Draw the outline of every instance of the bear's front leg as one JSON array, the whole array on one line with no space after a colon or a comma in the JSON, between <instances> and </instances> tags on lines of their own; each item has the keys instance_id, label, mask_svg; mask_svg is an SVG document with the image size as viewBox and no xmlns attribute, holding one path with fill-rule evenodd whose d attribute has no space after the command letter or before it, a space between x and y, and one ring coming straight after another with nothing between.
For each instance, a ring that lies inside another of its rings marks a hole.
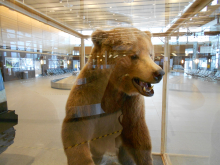
<instances>
[{"instance_id":1,"label":"bear's front leg","mask_svg":"<svg viewBox=\"0 0 220 165\"><path fill-rule=\"evenodd\" d=\"M118 156L119 162L123 165L135 165L133 158L131 155L131 153L130 155L127 148L126 150L126 147L122 145L122 146L119 147L119 151Z\"/></svg>"},{"instance_id":2,"label":"bear's front leg","mask_svg":"<svg viewBox=\"0 0 220 165\"><path fill-rule=\"evenodd\" d=\"M128 96L125 101L123 107L123 118L122 122L123 130L121 134L122 142L122 144L124 147L132 156L137 165L152 165L151 145L151 141L148 128L147 127L145 119L144 99L142 96L138 95L139 96Z\"/></svg>"},{"instance_id":3,"label":"bear's front leg","mask_svg":"<svg viewBox=\"0 0 220 165\"><path fill-rule=\"evenodd\" d=\"M122 140L123 144L122 145L125 150L132 156L137 165L152 165L152 161L151 148L150 140L147 139L149 139L149 135L140 135L142 134L137 132L134 130L130 130L128 134L124 132L122 132ZM130 134L135 134L134 136ZM140 137L137 137L138 136Z\"/></svg>"},{"instance_id":4,"label":"bear's front leg","mask_svg":"<svg viewBox=\"0 0 220 165\"><path fill-rule=\"evenodd\" d=\"M79 164L84 165L95 165L93 159L92 159L88 143L69 149L65 149L65 152L67 157L68 165L75 165Z\"/></svg>"},{"instance_id":5,"label":"bear's front leg","mask_svg":"<svg viewBox=\"0 0 220 165\"><path fill-rule=\"evenodd\" d=\"M137 165L152 165L151 147L151 142L149 139L149 134L138 132L138 130L132 130L134 129L126 131L124 130L123 129L122 136L123 146L125 150L127 150L132 156Z\"/></svg>"},{"instance_id":6,"label":"bear's front leg","mask_svg":"<svg viewBox=\"0 0 220 165\"><path fill-rule=\"evenodd\" d=\"M90 120L82 121L72 121L64 120L62 127L62 139L65 153L67 157L68 165L95 165L90 152L90 148L88 142L92 137L93 132L94 128L92 122L91 124Z\"/></svg>"}]
</instances>

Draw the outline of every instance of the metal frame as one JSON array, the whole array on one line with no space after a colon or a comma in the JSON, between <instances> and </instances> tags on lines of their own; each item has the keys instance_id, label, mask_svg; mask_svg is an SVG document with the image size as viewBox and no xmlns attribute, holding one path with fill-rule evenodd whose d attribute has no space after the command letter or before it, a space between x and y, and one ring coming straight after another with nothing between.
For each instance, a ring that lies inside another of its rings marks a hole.
<instances>
[{"instance_id":1,"label":"metal frame","mask_svg":"<svg viewBox=\"0 0 220 165\"><path fill-rule=\"evenodd\" d=\"M169 71L169 61L170 57L169 42L169 37L166 37L165 40L164 60L164 65L163 63L165 74L163 78L163 84L162 101L162 114L161 131L161 154L165 154L166 152L166 148L167 142L166 144L167 132L167 118L168 100L168 89Z\"/></svg>"}]
</instances>

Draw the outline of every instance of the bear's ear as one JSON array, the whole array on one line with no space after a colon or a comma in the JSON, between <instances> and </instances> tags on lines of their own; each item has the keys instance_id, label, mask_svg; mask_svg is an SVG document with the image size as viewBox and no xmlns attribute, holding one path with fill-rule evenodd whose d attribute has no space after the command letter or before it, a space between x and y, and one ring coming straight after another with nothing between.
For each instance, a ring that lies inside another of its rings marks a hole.
<instances>
[{"instance_id":1,"label":"bear's ear","mask_svg":"<svg viewBox=\"0 0 220 165\"><path fill-rule=\"evenodd\" d=\"M151 38L152 37L152 33L149 31L145 31L145 35L146 33L148 37Z\"/></svg>"},{"instance_id":2,"label":"bear's ear","mask_svg":"<svg viewBox=\"0 0 220 165\"><path fill-rule=\"evenodd\" d=\"M100 30L96 30L95 33L94 31L91 37L94 45L101 45L106 38L108 37L108 33L105 31Z\"/></svg>"}]
</instances>

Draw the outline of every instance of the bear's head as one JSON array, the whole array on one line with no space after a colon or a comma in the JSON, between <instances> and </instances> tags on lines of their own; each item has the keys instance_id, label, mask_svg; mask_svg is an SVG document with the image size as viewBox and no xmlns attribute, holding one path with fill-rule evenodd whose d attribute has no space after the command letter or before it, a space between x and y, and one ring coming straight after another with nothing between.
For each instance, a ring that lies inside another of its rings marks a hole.
<instances>
[{"instance_id":1,"label":"bear's head","mask_svg":"<svg viewBox=\"0 0 220 165\"><path fill-rule=\"evenodd\" d=\"M154 54L153 46L151 42L151 32L143 32L137 29L133 28L117 28L109 31L103 31L99 30L95 31L92 35L92 39L94 46L92 52L90 56L89 62L96 66L100 68L110 68L111 72L109 81L118 89L131 96L132 95L141 94L145 96L153 96L154 92L153 88L151 84L158 83L162 78L165 73L153 60Z\"/></svg>"}]
</instances>

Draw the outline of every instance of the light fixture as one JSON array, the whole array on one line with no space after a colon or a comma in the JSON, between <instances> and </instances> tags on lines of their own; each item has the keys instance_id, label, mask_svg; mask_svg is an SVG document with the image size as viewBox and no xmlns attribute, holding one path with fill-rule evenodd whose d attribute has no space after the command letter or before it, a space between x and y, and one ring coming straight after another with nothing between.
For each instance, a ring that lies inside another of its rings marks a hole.
<instances>
[{"instance_id":1,"label":"light fixture","mask_svg":"<svg viewBox=\"0 0 220 165\"><path fill-rule=\"evenodd\" d=\"M178 56L174 53L172 53L173 56Z\"/></svg>"},{"instance_id":2,"label":"light fixture","mask_svg":"<svg viewBox=\"0 0 220 165\"><path fill-rule=\"evenodd\" d=\"M210 62L211 62L211 59L207 60Z\"/></svg>"},{"instance_id":3,"label":"light fixture","mask_svg":"<svg viewBox=\"0 0 220 165\"><path fill-rule=\"evenodd\" d=\"M60 0L59 3L62 3L62 0Z\"/></svg>"},{"instance_id":4,"label":"light fixture","mask_svg":"<svg viewBox=\"0 0 220 165\"><path fill-rule=\"evenodd\" d=\"M184 62L184 60L181 60L182 65Z\"/></svg>"},{"instance_id":5,"label":"light fixture","mask_svg":"<svg viewBox=\"0 0 220 165\"><path fill-rule=\"evenodd\" d=\"M112 8L111 6L110 8Z\"/></svg>"},{"instance_id":6,"label":"light fixture","mask_svg":"<svg viewBox=\"0 0 220 165\"><path fill-rule=\"evenodd\" d=\"M44 64L44 60L41 60L41 64Z\"/></svg>"},{"instance_id":7,"label":"light fixture","mask_svg":"<svg viewBox=\"0 0 220 165\"><path fill-rule=\"evenodd\" d=\"M124 3L131 3L135 0L124 0Z\"/></svg>"},{"instance_id":8,"label":"light fixture","mask_svg":"<svg viewBox=\"0 0 220 165\"><path fill-rule=\"evenodd\" d=\"M70 61L68 59L67 63L70 64Z\"/></svg>"},{"instance_id":9,"label":"light fixture","mask_svg":"<svg viewBox=\"0 0 220 165\"><path fill-rule=\"evenodd\" d=\"M161 56L164 56L164 54L161 54Z\"/></svg>"}]
</instances>

